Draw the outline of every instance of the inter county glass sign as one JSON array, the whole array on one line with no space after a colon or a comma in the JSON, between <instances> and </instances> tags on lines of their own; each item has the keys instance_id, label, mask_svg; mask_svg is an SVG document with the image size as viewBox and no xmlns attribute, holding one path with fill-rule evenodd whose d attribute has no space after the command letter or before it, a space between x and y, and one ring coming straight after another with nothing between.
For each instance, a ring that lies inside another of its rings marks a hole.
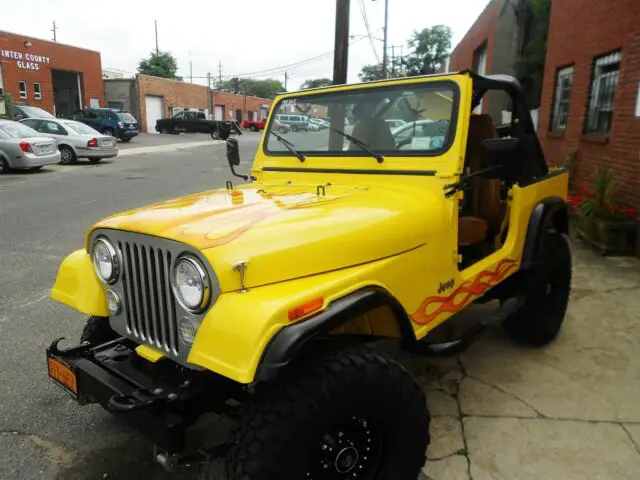
<instances>
[{"instance_id":1,"label":"inter county glass sign","mask_svg":"<svg viewBox=\"0 0 640 480\"><path fill-rule=\"evenodd\" d=\"M0 57L15 60L18 68L30 70L39 70L41 65L42 64L50 64L50 58L45 56L38 55L30 53L0 49Z\"/></svg>"}]
</instances>

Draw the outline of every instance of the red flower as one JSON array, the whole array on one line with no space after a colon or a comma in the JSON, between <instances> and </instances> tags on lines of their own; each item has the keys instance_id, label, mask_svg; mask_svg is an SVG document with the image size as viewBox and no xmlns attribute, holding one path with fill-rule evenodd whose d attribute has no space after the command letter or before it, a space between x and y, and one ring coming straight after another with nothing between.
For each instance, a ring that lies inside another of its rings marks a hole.
<instances>
[{"instance_id":1,"label":"red flower","mask_svg":"<svg viewBox=\"0 0 640 480\"><path fill-rule=\"evenodd\" d=\"M610 204L610 210L615 213L616 212L619 210L619 206L616 202Z\"/></svg>"},{"instance_id":2,"label":"red flower","mask_svg":"<svg viewBox=\"0 0 640 480\"><path fill-rule=\"evenodd\" d=\"M632 206L629 206L620 212L625 216L626 216L630 218L634 218L637 217L638 213L636 208Z\"/></svg>"}]
</instances>

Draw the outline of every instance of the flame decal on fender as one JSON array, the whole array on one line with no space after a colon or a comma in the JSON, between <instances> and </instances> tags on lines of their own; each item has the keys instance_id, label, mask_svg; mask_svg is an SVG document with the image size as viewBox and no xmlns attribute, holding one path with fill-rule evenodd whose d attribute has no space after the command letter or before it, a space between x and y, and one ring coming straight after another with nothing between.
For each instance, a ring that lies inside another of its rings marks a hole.
<instances>
[{"instance_id":1,"label":"flame decal on fender","mask_svg":"<svg viewBox=\"0 0 640 480\"><path fill-rule=\"evenodd\" d=\"M426 298L411 317L412 321L421 325L425 325L433 321L440 315L446 313L455 313L459 311L469 303L473 299L483 294L490 288L496 285L506 277L516 265L516 261L509 259L504 259L499 262L494 270L482 271L471 281L464 282L456 290L446 297L436 296Z\"/></svg>"}]
</instances>

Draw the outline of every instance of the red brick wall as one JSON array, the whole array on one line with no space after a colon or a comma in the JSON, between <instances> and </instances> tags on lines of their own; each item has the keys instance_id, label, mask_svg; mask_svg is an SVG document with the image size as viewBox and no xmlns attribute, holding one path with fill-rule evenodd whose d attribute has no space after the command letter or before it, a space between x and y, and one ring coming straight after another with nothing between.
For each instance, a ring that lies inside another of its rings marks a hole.
<instances>
[{"instance_id":1,"label":"red brick wall","mask_svg":"<svg viewBox=\"0 0 640 480\"><path fill-rule=\"evenodd\" d=\"M597 165L607 165L613 168L621 197L640 207L640 118L635 117L635 108L640 79L640 6L637 0L555 0L552 4L546 63L540 114L539 132L548 160L552 163L562 163L569 152L578 151L572 172L575 185L588 185L595 179ZM598 137L598 141L607 143L595 143L583 135L594 57L621 49L622 56L614 106L612 126L608 138ZM567 127L563 133L549 133L549 128L555 85L556 69L574 64L574 75Z\"/></svg>"},{"instance_id":2,"label":"red brick wall","mask_svg":"<svg viewBox=\"0 0 640 480\"><path fill-rule=\"evenodd\" d=\"M260 116L260 107L263 105L271 105L272 100L263 98L248 96L246 98L246 107L245 104L245 99L244 95L240 95L223 92L214 92L213 97L213 101L214 105L220 105L224 107L223 111L224 119L229 119L228 112L232 112L234 120L236 118L236 110L239 109L243 111L243 120L248 118L247 113L249 111L257 112Z\"/></svg>"},{"instance_id":3,"label":"red brick wall","mask_svg":"<svg viewBox=\"0 0 640 480\"><path fill-rule=\"evenodd\" d=\"M88 106L90 98L96 98L100 100L100 105L104 107L104 93L100 52L93 51L38 39L6 32L0 30L0 61L5 92L9 93L16 102L24 102L45 109L53 114L54 108L53 88L51 70L65 70L81 73L81 82L83 101L83 105ZM20 99L18 81L25 80L27 84L27 100ZM33 83L40 83L42 96L41 101L34 98ZM22 59L5 56L2 51L12 51L22 55ZM16 62L30 63L32 67L38 66L38 70L20 68ZM34 55L48 57L49 61L34 61L28 55ZM25 47L25 41L31 42L31 47Z\"/></svg>"},{"instance_id":4,"label":"red brick wall","mask_svg":"<svg viewBox=\"0 0 640 480\"><path fill-rule=\"evenodd\" d=\"M140 131L147 132L146 105L145 97L148 95L164 97L163 105L165 118L171 117L170 109L174 107L187 108L209 109L209 103L208 90L206 86L194 84L163 78L144 75L137 75L137 90L139 98L139 114Z\"/></svg>"},{"instance_id":5,"label":"red brick wall","mask_svg":"<svg viewBox=\"0 0 640 480\"><path fill-rule=\"evenodd\" d=\"M456 71L468 69L475 69L474 60L474 54L486 41L487 49L486 74L499 72L493 72L493 54L496 30L497 30L499 17L498 12L501 0L492 0L486 7L460 42L454 49L450 56L450 63L449 70ZM488 101L484 101L482 109L486 114L488 105Z\"/></svg>"}]
</instances>

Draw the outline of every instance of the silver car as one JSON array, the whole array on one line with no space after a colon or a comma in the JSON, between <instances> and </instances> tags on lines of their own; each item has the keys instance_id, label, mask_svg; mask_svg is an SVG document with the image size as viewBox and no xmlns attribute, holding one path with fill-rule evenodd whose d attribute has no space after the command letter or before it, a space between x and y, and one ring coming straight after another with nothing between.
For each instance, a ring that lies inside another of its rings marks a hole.
<instances>
[{"instance_id":1,"label":"silver car","mask_svg":"<svg viewBox=\"0 0 640 480\"><path fill-rule=\"evenodd\" d=\"M42 134L56 139L61 155L61 164L71 164L76 162L78 158L87 158L90 162L95 163L103 159L117 156L118 152L115 138L98 132L88 125L74 120L58 119L29 118L20 121Z\"/></svg>"},{"instance_id":2,"label":"silver car","mask_svg":"<svg viewBox=\"0 0 640 480\"><path fill-rule=\"evenodd\" d=\"M51 138L42 135L26 125L10 120L0 120L0 174L5 173L12 169L24 169L39 170L42 166L59 163L61 156L55 141Z\"/></svg>"}]
</instances>

